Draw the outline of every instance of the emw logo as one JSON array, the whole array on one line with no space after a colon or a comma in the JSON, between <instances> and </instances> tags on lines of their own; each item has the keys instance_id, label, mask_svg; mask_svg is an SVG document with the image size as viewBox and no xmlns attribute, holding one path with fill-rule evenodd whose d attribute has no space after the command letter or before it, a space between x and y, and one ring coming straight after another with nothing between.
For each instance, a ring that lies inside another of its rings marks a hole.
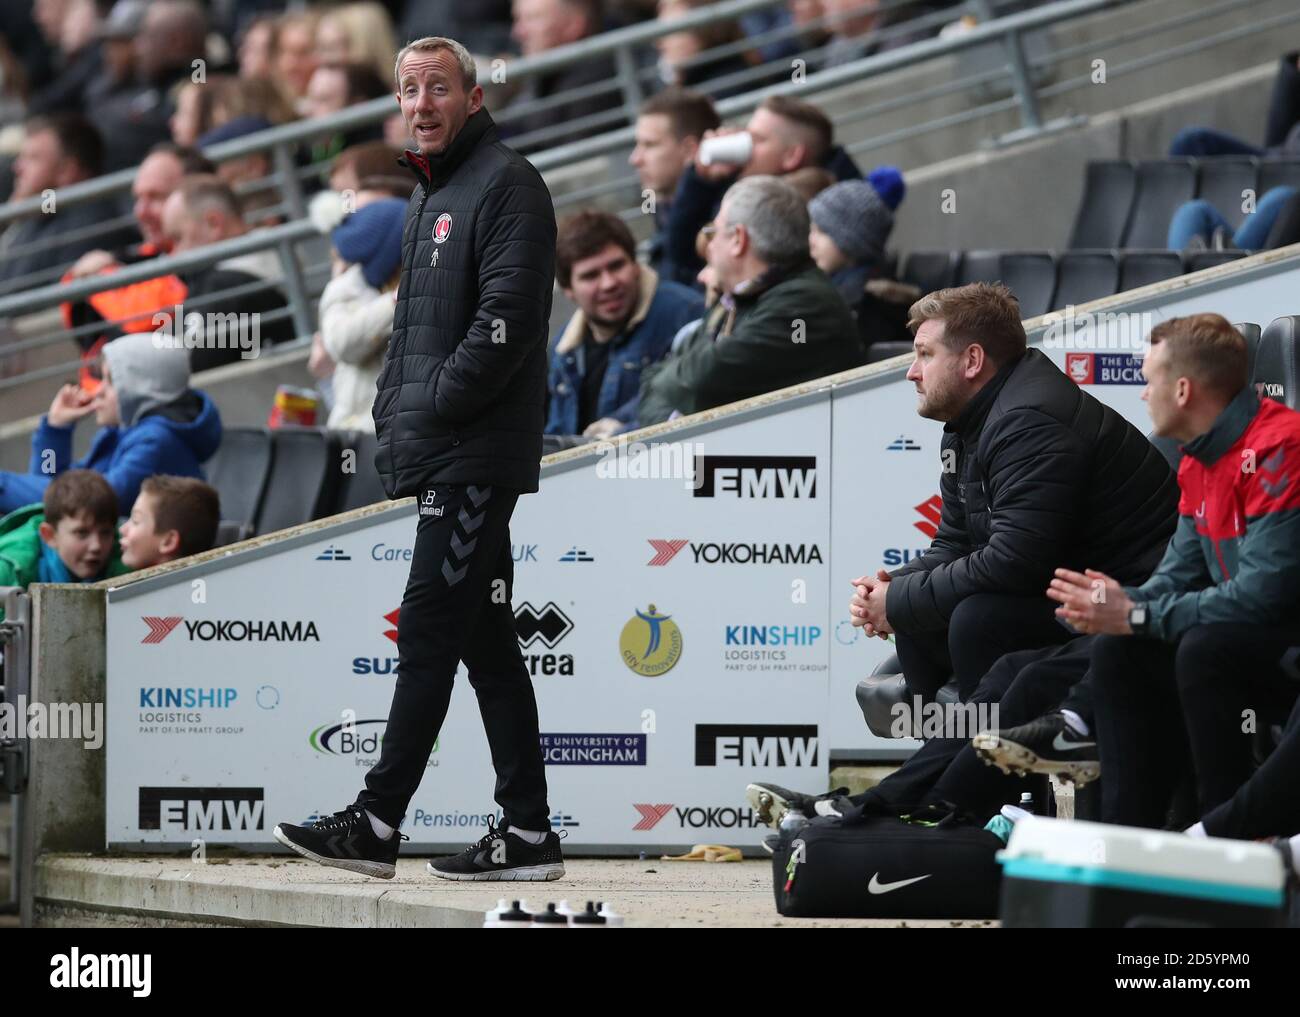
<instances>
[{"instance_id":1,"label":"emw logo","mask_svg":"<svg viewBox=\"0 0 1300 1017\"><path fill-rule=\"evenodd\" d=\"M941 516L942 501L940 495L934 495L929 499L913 508L922 516L922 521L914 521L913 525L929 538L933 539L936 535Z\"/></svg>"},{"instance_id":2,"label":"emw logo","mask_svg":"<svg viewBox=\"0 0 1300 1017\"><path fill-rule=\"evenodd\" d=\"M160 617L156 616L143 616L142 619L149 628L149 632L142 640L142 644L156 644L161 642L182 622L183 618L179 616Z\"/></svg>"},{"instance_id":3,"label":"emw logo","mask_svg":"<svg viewBox=\"0 0 1300 1017\"><path fill-rule=\"evenodd\" d=\"M647 539L656 552L647 565L652 566L662 566L667 564L687 545L688 541L684 539L673 539L669 540L659 539Z\"/></svg>"},{"instance_id":4,"label":"emw logo","mask_svg":"<svg viewBox=\"0 0 1300 1017\"><path fill-rule=\"evenodd\" d=\"M666 804L634 804L634 808L640 813L641 818L632 829L640 831L653 829L668 813L673 807L672 803Z\"/></svg>"}]
</instances>

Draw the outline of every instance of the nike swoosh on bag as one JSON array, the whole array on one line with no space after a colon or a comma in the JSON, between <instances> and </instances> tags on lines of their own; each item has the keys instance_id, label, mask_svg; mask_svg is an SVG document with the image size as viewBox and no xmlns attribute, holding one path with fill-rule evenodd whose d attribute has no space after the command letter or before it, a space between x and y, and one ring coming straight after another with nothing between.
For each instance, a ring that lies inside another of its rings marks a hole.
<instances>
[{"instance_id":1,"label":"nike swoosh on bag","mask_svg":"<svg viewBox=\"0 0 1300 1017\"><path fill-rule=\"evenodd\" d=\"M1078 748L1082 748L1094 746L1096 742L1067 742L1063 741L1064 732L1059 732L1054 738L1052 744L1052 748L1061 751L1067 751Z\"/></svg>"},{"instance_id":2,"label":"nike swoosh on bag","mask_svg":"<svg viewBox=\"0 0 1300 1017\"><path fill-rule=\"evenodd\" d=\"M869 892L874 895L884 894L931 877L929 874L889 883L880 883L877 873L872 876L868 886Z\"/></svg>"}]
</instances>

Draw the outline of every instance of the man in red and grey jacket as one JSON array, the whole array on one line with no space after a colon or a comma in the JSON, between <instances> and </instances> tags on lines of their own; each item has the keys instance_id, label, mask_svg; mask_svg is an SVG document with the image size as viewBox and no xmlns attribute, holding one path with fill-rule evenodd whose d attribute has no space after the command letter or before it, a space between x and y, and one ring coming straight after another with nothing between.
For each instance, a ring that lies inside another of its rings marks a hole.
<instances>
[{"instance_id":1,"label":"man in red and grey jacket","mask_svg":"<svg viewBox=\"0 0 1300 1017\"><path fill-rule=\"evenodd\" d=\"M1144 393L1157 433L1180 440L1185 454L1177 474L1181 492L1178 526L1161 563L1148 581L1131 589L1098 572L1058 570L1047 594L1060 604L1056 614L1082 632L1096 633L1089 678L1077 685L1059 712L997 734L1000 741L1030 750L1040 759L1035 769L1051 768L1053 758L1101 758L1103 821L1159 828L1191 754L1203 831L1217 815L1217 835L1242 836L1295 832L1281 829L1246 832L1270 825L1267 816L1226 820L1222 807L1253 774L1252 733L1286 721L1300 694L1300 684L1285 673L1281 661L1288 648L1300 645L1300 414L1258 395L1247 379L1247 351L1240 333L1219 314L1199 314L1160 323L1152 332L1143 371L1148 383Z\"/></svg>"}]
</instances>

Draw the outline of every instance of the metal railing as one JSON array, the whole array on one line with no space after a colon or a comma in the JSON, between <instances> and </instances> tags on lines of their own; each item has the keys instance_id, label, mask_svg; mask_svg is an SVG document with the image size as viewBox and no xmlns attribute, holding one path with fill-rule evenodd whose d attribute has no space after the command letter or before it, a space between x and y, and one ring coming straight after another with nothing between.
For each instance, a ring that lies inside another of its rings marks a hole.
<instances>
[{"instance_id":1,"label":"metal railing","mask_svg":"<svg viewBox=\"0 0 1300 1017\"><path fill-rule=\"evenodd\" d=\"M23 821L24 793L28 782L29 752L26 736L26 706L31 694L30 597L19 587L0 587L0 597L5 609L5 619L0 624L0 701L18 722L14 738L0 738L0 786L9 796L10 807L9 884L4 897L0 897L0 913L18 913L23 865L21 832Z\"/></svg>"}]
</instances>

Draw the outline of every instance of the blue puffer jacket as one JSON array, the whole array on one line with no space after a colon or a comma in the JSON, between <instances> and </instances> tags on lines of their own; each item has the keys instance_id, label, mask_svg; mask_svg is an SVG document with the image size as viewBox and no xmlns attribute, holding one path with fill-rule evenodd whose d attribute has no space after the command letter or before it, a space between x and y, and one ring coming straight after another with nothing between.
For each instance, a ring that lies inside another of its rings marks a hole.
<instances>
[{"instance_id":1,"label":"blue puffer jacket","mask_svg":"<svg viewBox=\"0 0 1300 1017\"><path fill-rule=\"evenodd\" d=\"M596 410L596 419L610 417L631 425L637 418L642 370L668 355L672 340L683 325L702 317L704 308L701 295L689 287L659 278L652 269L642 266L638 304L625 330L611 339L611 348ZM579 419L580 396L585 370L584 342L588 331L586 316L579 310L568 322L556 343L549 374L550 406L546 434L580 434Z\"/></svg>"},{"instance_id":2,"label":"blue puffer jacket","mask_svg":"<svg viewBox=\"0 0 1300 1017\"><path fill-rule=\"evenodd\" d=\"M32 454L27 475L0 471L0 514L40 500L54 475L73 468L100 471L117 494L120 514L129 514L143 479L159 473L204 479L201 463L210 458L221 443L222 425L216 406L205 393L191 389L174 401L147 411L132 428L104 427L95 434L87 456L72 462L73 427L56 427L43 417L32 438Z\"/></svg>"}]
</instances>

